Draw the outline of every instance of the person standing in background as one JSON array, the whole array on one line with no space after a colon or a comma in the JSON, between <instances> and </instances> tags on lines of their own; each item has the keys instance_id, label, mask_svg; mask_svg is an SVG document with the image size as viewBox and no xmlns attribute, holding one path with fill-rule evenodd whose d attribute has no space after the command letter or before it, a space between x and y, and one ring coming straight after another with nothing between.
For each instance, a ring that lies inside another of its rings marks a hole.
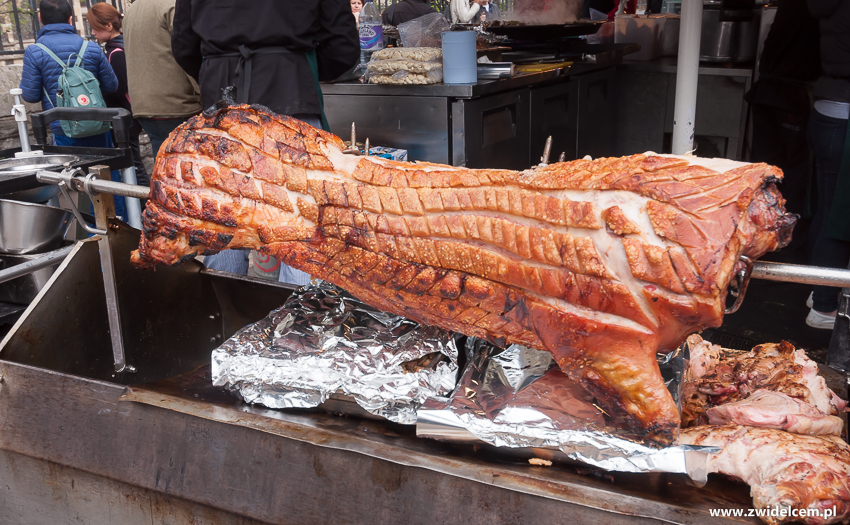
<instances>
[{"instance_id":1,"label":"person standing in background","mask_svg":"<svg viewBox=\"0 0 850 525\"><path fill-rule=\"evenodd\" d=\"M236 86L236 103L261 104L278 114L291 116L318 128L328 129L324 117L322 96L319 81L336 79L355 65L360 57L358 31L349 0L302 0L295 9L292 3L276 0L255 0L249 3L240 3L227 0L177 0L171 46L177 63L200 85L202 103L206 107L219 102L225 88ZM253 250L250 255L240 250L228 250L204 259L207 268L262 276L297 285L308 284L310 276Z\"/></svg>"},{"instance_id":2,"label":"person standing in background","mask_svg":"<svg viewBox=\"0 0 850 525\"><path fill-rule=\"evenodd\" d=\"M850 134L847 129L850 118L850 0L808 0L809 13L819 21L821 62L823 73L814 87L814 107L809 120L809 143L815 157L818 195L818 203L809 238L814 242L811 252L812 265L836 268L846 268L850 259L850 215L847 211L850 206ZM837 311L839 289L815 285L812 296L812 306L805 323L815 328L832 329Z\"/></svg>"},{"instance_id":3,"label":"person standing in background","mask_svg":"<svg viewBox=\"0 0 850 525\"><path fill-rule=\"evenodd\" d=\"M362 9L363 5L362 0L351 0L350 2L351 10L355 18L357 24L359 25L359 15Z\"/></svg>"},{"instance_id":4,"label":"person standing in background","mask_svg":"<svg viewBox=\"0 0 850 525\"><path fill-rule=\"evenodd\" d=\"M397 26L400 24L427 14L438 12L430 5L429 0L403 0L393 4L383 11L382 16L382 24Z\"/></svg>"},{"instance_id":5,"label":"person standing in background","mask_svg":"<svg viewBox=\"0 0 850 525\"><path fill-rule=\"evenodd\" d=\"M128 86L128 93L133 106L134 115L150 138L154 157L156 156L163 142L175 128L202 110L198 87L176 62L171 51L171 32L174 18L175 0L137 0L128 6L124 22Z\"/></svg>"},{"instance_id":6,"label":"person standing in background","mask_svg":"<svg viewBox=\"0 0 850 525\"><path fill-rule=\"evenodd\" d=\"M479 18L481 22L500 20L501 16L499 6L495 4L490 2L490 0L480 0L481 9L480 13Z\"/></svg>"},{"instance_id":7,"label":"person standing in background","mask_svg":"<svg viewBox=\"0 0 850 525\"><path fill-rule=\"evenodd\" d=\"M777 185L786 201L786 210L801 215L790 246L785 252L806 246L806 229L810 219L806 217L807 195L811 173L811 158L807 137L807 126L810 115L813 82L821 75L818 22L808 14L807 0L781 0L759 61L759 78L745 97L750 104L753 124L751 162L762 162L779 167L784 172L784 180Z\"/></svg>"},{"instance_id":8,"label":"person standing in background","mask_svg":"<svg viewBox=\"0 0 850 525\"><path fill-rule=\"evenodd\" d=\"M43 26L38 35L36 43L45 46L55 55L59 62L39 45L31 45L25 49L21 82L22 98L29 103L41 102L43 111L55 108L59 76L64 72L61 63L68 64L71 57L76 57L83 47L84 41L71 24L73 13L72 5L66 0L42 0L39 4L39 20ZM106 95L115 92L119 86L118 80L106 57L97 45L89 43L85 48L82 58L82 66L96 77L100 85L101 94ZM58 120L50 124L54 145L61 146L100 148L113 148L113 143L110 132L85 137L73 138L65 135ZM116 215L126 218L126 211L123 197L115 197ZM112 180L121 181L119 171L112 171Z\"/></svg>"},{"instance_id":9,"label":"person standing in background","mask_svg":"<svg viewBox=\"0 0 850 525\"><path fill-rule=\"evenodd\" d=\"M481 8L480 4L480 0L455 0L451 0L450 9L453 23L472 23Z\"/></svg>"},{"instance_id":10,"label":"person standing in background","mask_svg":"<svg viewBox=\"0 0 850 525\"><path fill-rule=\"evenodd\" d=\"M43 26L38 35L36 43L46 46L66 65L72 55L76 57L85 42L76 32L71 23L73 12L71 4L66 0L42 0L39 4L39 20ZM52 109L55 105L55 99L59 77L62 73L62 67L43 49L35 44L26 48L20 87L23 91L22 98L29 103L41 102L43 110ZM87 46L82 60L84 68L96 76L103 95L114 93L119 87L118 81L104 54L96 45L92 44ZM50 124L55 146L102 147L113 147L109 133L80 138L67 137L63 132L59 120Z\"/></svg>"},{"instance_id":11,"label":"person standing in background","mask_svg":"<svg viewBox=\"0 0 850 525\"><path fill-rule=\"evenodd\" d=\"M123 16L112 6L104 2L95 4L88 10L87 19L91 29L92 38L97 42L104 45L106 57L118 80L118 89L115 93L103 94L107 107L124 108L132 113L130 101L128 94L126 61L123 37L121 33ZM137 185L150 187L150 180L141 157L139 142L139 135L142 130L141 126L135 118L129 131L129 141L136 173Z\"/></svg>"}]
</instances>

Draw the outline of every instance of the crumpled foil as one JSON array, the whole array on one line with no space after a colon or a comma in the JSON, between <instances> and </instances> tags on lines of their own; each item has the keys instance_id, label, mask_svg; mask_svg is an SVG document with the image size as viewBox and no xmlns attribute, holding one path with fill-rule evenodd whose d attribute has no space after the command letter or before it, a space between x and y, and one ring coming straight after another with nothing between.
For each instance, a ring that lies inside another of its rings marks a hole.
<instances>
[{"instance_id":1,"label":"crumpled foil","mask_svg":"<svg viewBox=\"0 0 850 525\"><path fill-rule=\"evenodd\" d=\"M423 326L399 316L378 311L326 282L311 284L293 293L284 305L262 320L239 331L212 353L212 376L214 385L225 387L246 401L274 408L313 408L327 400L334 392L350 396L368 412L402 424L415 424L417 408L428 398L447 395L454 389L457 375L457 347L452 334L439 328ZM446 356L415 371L405 371L403 365L437 353Z\"/></svg>"},{"instance_id":2,"label":"crumpled foil","mask_svg":"<svg viewBox=\"0 0 850 525\"><path fill-rule=\"evenodd\" d=\"M707 457L719 448L682 445L658 449L641 444L592 402L592 397L561 373L549 354L517 345L501 350L475 339L468 343L469 362L450 400L428 400L418 411L417 436L454 442L471 442L482 441L493 446L514 449L545 449L556 457L577 461L610 471L631 472L666 472L687 474L697 485L707 482ZM668 386L677 401L682 375L687 363L680 349L659 359Z\"/></svg>"}]
</instances>

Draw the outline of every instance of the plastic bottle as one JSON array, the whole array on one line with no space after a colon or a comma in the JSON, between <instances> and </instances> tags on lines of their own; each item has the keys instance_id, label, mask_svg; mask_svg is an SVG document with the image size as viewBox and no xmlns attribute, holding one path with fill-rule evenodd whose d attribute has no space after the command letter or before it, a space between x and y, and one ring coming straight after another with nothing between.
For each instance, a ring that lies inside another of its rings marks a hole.
<instances>
[{"instance_id":1,"label":"plastic bottle","mask_svg":"<svg viewBox=\"0 0 850 525\"><path fill-rule=\"evenodd\" d=\"M359 16L359 38L361 50L361 67L364 71L367 64L371 58L371 54L384 48L382 25L380 12L372 0L366 0L365 4L362 9Z\"/></svg>"}]
</instances>

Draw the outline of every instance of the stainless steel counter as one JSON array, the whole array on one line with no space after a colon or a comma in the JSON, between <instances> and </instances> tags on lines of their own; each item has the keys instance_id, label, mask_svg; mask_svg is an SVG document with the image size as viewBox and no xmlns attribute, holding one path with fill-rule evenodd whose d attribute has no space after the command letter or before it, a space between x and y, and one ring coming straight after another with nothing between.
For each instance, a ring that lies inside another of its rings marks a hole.
<instances>
[{"instance_id":1,"label":"stainless steel counter","mask_svg":"<svg viewBox=\"0 0 850 525\"><path fill-rule=\"evenodd\" d=\"M352 81L340 83L322 83L321 88L324 96L347 95L436 97L465 98L481 97L505 92L526 87L556 83L564 77L587 73L608 67L604 65L578 63L569 67L565 67L543 72L523 74L509 79L491 80L479 80L476 84L460 85L435 84L431 85L392 85L368 84L357 81Z\"/></svg>"},{"instance_id":2,"label":"stainless steel counter","mask_svg":"<svg viewBox=\"0 0 850 525\"><path fill-rule=\"evenodd\" d=\"M664 73L677 73L677 57L661 57L657 59L649 61L643 61L623 59L622 63L622 68L636 71L640 71ZM752 78L753 74L753 67L737 64L726 66L718 64L710 64L704 63L698 69L699 75L738 77L743 77Z\"/></svg>"},{"instance_id":3,"label":"stainless steel counter","mask_svg":"<svg viewBox=\"0 0 850 525\"><path fill-rule=\"evenodd\" d=\"M477 168L524 169L539 162L546 136L553 136L553 157L564 151L567 159L574 159L579 154L604 155L612 153L614 74L613 64L578 63L568 67L522 75L509 79L481 81L473 85L449 85L395 86L354 83L322 84L326 113L332 132L348 138L351 123L355 121L360 141L368 137L373 145L394 147L409 150L409 159Z\"/></svg>"},{"instance_id":4,"label":"stainless steel counter","mask_svg":"<svg viewBox=\"0 0 850 525\"><path fill-rule=\"evenodd\" d=\"M677 65L677 57L662 57L651 61L635 61L623 60L618 69L618 80L619 88L616 107L615 154L622 155L646 151L669 151L669 138L672 133ZM714 156L743 160L745 145L747 105L743 96L751 88L753 77L753 66L707 64L703 63L699 69L696 118L695 125L697 156Z\"/></svg>"}]
</instances>

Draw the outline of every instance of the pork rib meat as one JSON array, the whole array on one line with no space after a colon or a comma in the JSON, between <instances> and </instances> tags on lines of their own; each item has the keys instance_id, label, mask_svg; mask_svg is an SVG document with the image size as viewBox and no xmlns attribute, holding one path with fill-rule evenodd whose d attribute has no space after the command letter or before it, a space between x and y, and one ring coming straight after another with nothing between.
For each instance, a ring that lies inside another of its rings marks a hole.
<instances>
[{"instance_id":1,"label":"pork rib meat","mask_svg":"<svg viewBox=\"0 0 850 525\"><path fill-rule=\"evenodd\" d=\"M758 345L748 352L723 349L704 340L697 334L686 338L690 351L690 366L685 375L682 391L682 423L684 428L693 424L715 424L734 423L786 430L790 432L814 435L839 434L843 427L843 420L836 416L845 410L847 404L828 387L824 378L819 375L818 366L803 351L786 342Z\"/></svg>"},{"instance_id":2,"label":"pork rib meat","mask_svg":"<svg viewBox=\"0 0 850 525\"><path fill-rule=\"evenodd\" d=\"M739 478L750 485L755 508L777 510L776 515L761 516L762 520L770 525L799 521L807 524L818 525L843 521L850 515L850 447L838 436L817 437L793 434L779 430L732 425L720 426L700 426L683 429L679 437L680 444L722 447L720 451L709 458L707 470ZM793 517L790 509L805 510L808 517ZM779 512L785 512L784 518L778 516Z\"/></svg>"},{"instance_id":3,"label":"pork rib meat","mask_svg":"<svg viewBox=\"0 0 850 525\"><path fill-rule=\"evenodd\" d=\"M622 415L650 441L666 445L675 439L680 417L657 368L655 351L677 346L690 332L722 322L726 287L742 254L755 258L788 242L794 222L774 184L782 173L772 166L649 154L558 163L526 171L476 170L425 163L409 163L345 154L340 138L257 106L221 107L192 119L173 132L156 158L151 195L144 214L143 237L132 259L140 267L175 263L228 248L253 248L341 287L373 306L428 324L487 339L498 344L518 343L551 352L563 371L616 413Z\"/></svg>"}]
</instances>

